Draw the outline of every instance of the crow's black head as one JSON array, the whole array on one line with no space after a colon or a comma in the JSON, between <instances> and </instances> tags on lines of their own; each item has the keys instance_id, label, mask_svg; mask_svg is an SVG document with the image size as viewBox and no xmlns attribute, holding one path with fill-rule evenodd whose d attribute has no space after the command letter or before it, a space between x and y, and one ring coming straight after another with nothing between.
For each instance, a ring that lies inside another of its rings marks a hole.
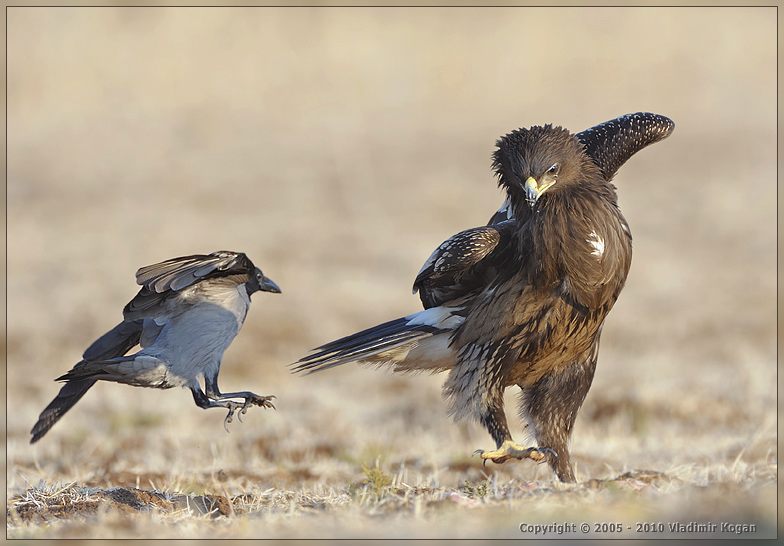
<instances>
[{"instance_id":1,"label":"crow's black head","mask_svg":"<svg viewBox=\"0 0 784 546\"><path fill-rule=\"evenodd\" d=\"M277 284L269 278L265 276L259 268L255 268L255 271L251 274L251 278L246 284L246 289L249 296L258 291L264 291L274 293L281 293L281 291Z\"/></svg>"}]
</instances>

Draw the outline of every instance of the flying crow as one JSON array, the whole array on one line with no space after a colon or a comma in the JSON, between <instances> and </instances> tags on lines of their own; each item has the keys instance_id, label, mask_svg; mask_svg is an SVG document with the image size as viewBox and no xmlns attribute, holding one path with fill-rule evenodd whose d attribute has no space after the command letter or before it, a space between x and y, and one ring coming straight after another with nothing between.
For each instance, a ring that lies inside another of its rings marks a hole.
<instances>
[{"instance_id":1,"label":"flying crow","mask_svg":"<svg viewBox=\"0 0 784 546\"><path fill-rule=\"evenodd\" d=\"M217 380L223 354L240 330L249 308L251 295L258 291L280 293L279 287L262 273L245 254L228 251L221 251L206 255L184 256L141 268L136 273L137 282L143 288L123 309L124 321L98 339L84 352L82 361L56 380L66 382L56 397L44 410L32 430L31 444L38 441L99 379L137 386L165 389L177 386L189 388L197 405L202 408L222 407L229 410L224 422L226 429L237 409L244 414L249 406L273 407L270 401L274 396L260 396L248 391L225 393L219 392ZM200 387L199 376L204 376L205 390ZM142 349L135 353L126 354L137 345Z\"/></svg>"}]
</instances>

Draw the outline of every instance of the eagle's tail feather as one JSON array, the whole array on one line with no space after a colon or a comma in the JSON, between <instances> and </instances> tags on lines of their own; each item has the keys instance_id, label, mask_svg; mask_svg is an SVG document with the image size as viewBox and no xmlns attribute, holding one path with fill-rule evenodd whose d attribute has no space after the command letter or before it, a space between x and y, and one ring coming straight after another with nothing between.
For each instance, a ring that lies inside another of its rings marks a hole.
<instances>
[{"instance_id":1,"label":"eagle's tail feather","mask_svg":"<svg viewBox=\"0 0 784 546\"><path fill-rule=\"evenodd\" d=\"M292 364L294 372L311 373L355 361L365 364L386 365L392 366L395 371L419 371L424 370L439 371L454 367L454 356L449 346L451 335L464 318L456 313L460 308L435 307L412 315L390 321L331 342L314 349L313 353Z\"/></svg>"}]
</instances>

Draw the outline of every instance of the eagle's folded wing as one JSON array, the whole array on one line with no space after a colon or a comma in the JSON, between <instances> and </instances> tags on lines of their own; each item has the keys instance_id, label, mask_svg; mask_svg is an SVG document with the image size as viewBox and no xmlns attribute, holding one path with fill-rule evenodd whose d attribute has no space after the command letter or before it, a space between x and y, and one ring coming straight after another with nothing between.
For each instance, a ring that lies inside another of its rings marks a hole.
<instances>
[{"instance_id":1,"label":"eagle's folded wing","mask_svg":"<svg viewBox=\"0 0 784 546\"><path fill-rule=\"evenodd\" d=\"M469 229L452 236L440 245L428 258L416 277L413 287L413 293L419 292L423 304L426 309L458 300L473 295L485 288L490 281L497 277L498 268L513 256L510 247L514 224L511 220L493 225Z\"/></svg>"}]
</instances>

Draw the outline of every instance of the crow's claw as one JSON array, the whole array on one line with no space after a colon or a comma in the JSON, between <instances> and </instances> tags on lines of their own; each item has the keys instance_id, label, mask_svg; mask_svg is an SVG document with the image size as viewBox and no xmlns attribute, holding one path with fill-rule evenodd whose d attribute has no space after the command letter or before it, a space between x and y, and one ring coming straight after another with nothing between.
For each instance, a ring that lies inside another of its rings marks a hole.
<instances>
[{"instance_id":1,"label":"crow's claw","mask_svg":"<svg viewBox=\"0 0 784 546\"><path fill-rule=\"evenodd\" d=\"M232 395L225 395L224 399L219 405L228 409L228 413L224 421L224 428L229 432L228 424L232 422L236 411L236 416L241 423L244 423L242 417L251 406L259 406L265 408L270 408L275 409L275 406L269 401L276 396L259 396L252 393L234 393L234 397L243 399L242 403L232 400L225 400Z\"/></svg>"},{"instance_id":2,"label":"crow's claw","mask_svg":"<svg viewBox=\"0 0 784 546\"><path fill-rule=\"evenodd\" d=\"M266 408L270 408L275 409L275 407L270 400L275 398L275 395L265 396L246 401L248 406L252 404L255 405Z\"/></svg>"},{"instance_id":3,"label":"crow's claw","mask_svg":"<svg viewBox=\"0 0 784 546\"><path fill-rule=\"evenodd\" d=\"M230 432L228 426L228 424L232 422L233 418L232 420L233 412L234 412L233 408L230 408L228 413L225 419L224 420L224 427L227 433Z\"/></svg>"},{"instance_id":4,"label":"crow's claw","mask_svg":"<svg viewBox=\"0 0 784 546\"><path fill-rule=\"evenodd\" d=\"M235 411L236 410L241 407L239 403L231 401L227 401L225 407L229 410L224 420L224 427L227 432L229 432L228 424L232 422Z\"/></svg>"}]
</instances>

